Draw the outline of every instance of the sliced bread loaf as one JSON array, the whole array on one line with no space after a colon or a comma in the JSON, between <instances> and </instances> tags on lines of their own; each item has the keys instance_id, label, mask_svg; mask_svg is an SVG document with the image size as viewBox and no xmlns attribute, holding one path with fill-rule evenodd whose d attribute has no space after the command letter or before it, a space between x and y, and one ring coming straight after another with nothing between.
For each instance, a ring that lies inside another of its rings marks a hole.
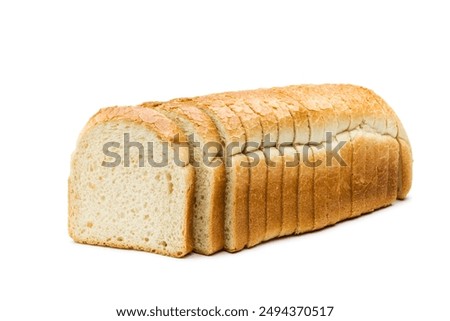
<instances>
[{"instance_id":1,"label":"sliced bread loaf","mask_svg":"<svg viewBox=\"0 0 450 321\"><path fill-rule=\"evenodd\" d=\"M69 233L77 242L146 250L173 256L184 256L192 250L204 254L211 254L223 248L231 252L254 246L264 241L280 236L316 230L388 205L396 199L404 199L411 186L412 156L408 138L398 117L381 98L368 89L350 85L306 85L217 94L200 97L175 99L168 102L145 103L140 106L103 109L91 119L81 135L73 157L69 188ZM339 151L340 161L334 156L335 149ZM143 153L150 142L148 155ZM208 145L214 145L212 153Z\"/></svg>"}]
</instances>

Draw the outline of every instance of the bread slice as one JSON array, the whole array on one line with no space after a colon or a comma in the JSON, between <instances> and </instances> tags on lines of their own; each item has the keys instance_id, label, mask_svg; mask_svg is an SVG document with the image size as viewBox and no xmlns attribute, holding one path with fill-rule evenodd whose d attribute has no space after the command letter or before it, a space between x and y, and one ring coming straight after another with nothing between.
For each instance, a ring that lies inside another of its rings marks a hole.
<instances>
[{"instance_id":1,"label":"bread slice","mask_svg":"<svg viewBox=\"0 0 450 321\"><path fill-rule=\"evenodd\" d=\"M400 153L400 147L398 141L394 138L389 137L388 142L389 147L388 182L388 186L387 201L390 205L397 199L398 193L399 178L401 174L399 169Z\"/></svg>"},{"instance_id":2,"label":"bread slice","mask_svg":"<svg viewBox=\"0 0 450 321\"><path fill-rule=\"evenodd\" d=\"M380 197L377 192L378 177L377 172L377 164L378 160L377 156L378 134L372 133L366 128L364 133L365 147L366 158L365 171L365 179L367 183L367 187L365 191L365 200L366 206L363 213L368 213L372 211L378 207L377 201Z\"/></svg>"},{"instance_id":3,"label":"bread slice","mask_svg":"<svg viewBox=\"0 0 450 321\"><path fill-rule=\"evenodd\" d=\"M345 195L341 195L341 193L347 193L342 183L346 183L345 179L341 182L341 168L345 166L340 164L338 158L332 157L331 150L337 150L339 143L336 137L335 133L330 142L327 142L326 153L326 164L327 176L328 196L327 202L328 220L328 225L332 225L335 224L341 220L342 211L341 207L345 207L345 204L341 204L341 200L345 199Z\"/></svg>"},{"instance_id":4,"label":"bread slice","mask_svg":"<svg viewBox=\"0 0 450 321\"><path fill-rule=\"evenodd\" d=\"M380 196L377 202L379 208L384 207L390 205L387 196L388 189L389 167L389 144L388 140L393 138L388 135L379 135L377 142L377 175L378 179L377 194Z\"/></svg>"},{"instance_id":5,"label":"bread slice","mask_svg":"<svg viewBox=\"0 0 450 321\"><path fill-rule=\"evenodd\" d=\"M349 134L351 123L351 111L343 98L344 95L341 92L342 85L324 85L323 95L327 98L329 103L333 108L335 114L335 118L337 122L336 133L333 134L333 142L332 149L338 144L342 144L338 152L338 153L343 163L339 165L339 174L334 173L334 178L330 178L337 182L337 176L339 175L338 191L335 191L336 195L339 195L339 214L333 213L331 221L331 224L344 220L350 217L352 210L352 157L353 151L350 133ZM334 158L333 163L333 169L336 171L335 165L337 165Z\"/></svg>"},{"instance_id":6,"label":"bread slice","mask_svg":"<svg viewBox=\"0 0 450 321\"><path fill-rule=\"evenodd\" d=\"M351 212L351 158L352 148L350 138L348 133L351 121L351 116L348 107L342 98L339 86L333 85L314 86L316 94L326 100L326 104L322 108L328 116L326 121L325 132L327 159L327 172L328 192L327 207L329 224L334 224L348 217Z\"/></svg>"},{"instance_id":7,"label":"bread slice","mask_svg":"<svg viewBox=\"0 0 450 321\"><path fill-rule=\"evenodd\" d=\"M294 146L280 146L280 153L284 159L283 164L284 164L282 176L283 176L282 191L282 199L281 203L282 207L282 227L279 236L282 236L294 234L297 228L298 220L297 216L298 206L298 190L299 168L300 168L299 161L299 157Z\"/></svg>"},{"instance_id":8,"label":"bread slice","mask_svg":"<svg viewBox=\"0 0 450 321\"><path fill-rule=\"evenodd\" d=\"M329 86L326 85L322 86L312 86L313 91L318 98L316 98L324 115L324 129L325 131L322 144L325 155L325 159L323 159L325 172L326 172L326 192L325 196L326 206L326 225L336 224L340 218L340 194L341 190L340 181L340 169L341 165L338 160L333 154L333 151L337 150L339 143L336 138L336 136L341 128L345 128L346 124L345 122L346 118L344 114L344 122L339 121L340 116L334 106L335 102L334 98L336 94L334 90L330 90Z\"/></svg>"},{"instance_id":9,"label":"bread slice","mask_svg":"<svg viewBox=\"0 0 450 321\"><path fill-rule=\"evenodd\" d=\"M283 177L284 159L277 147L267 147L264 152L266 160L268 161L267 166L268 169L267 174L267 182L266 213L266 230L264 240L269 240L277 237L280 235L282 227L282 205L281 201L283 200Z\"/></svg>"},{"instance_id":10,"label":"bread slice","mask_svg":"<svg viewBox=\"0 0 450 321\"><path fill-rule=\"evenodd\" d=\"M326 152L325 148L323 144L319 144L317 145L312 145L311 149L314 155L314 163L313 167L314 173L314 230L321 229L329 224L328 211L328 206L329 200L332 196L330 193L330 184L335 183L328 180L328 169L326 163Z\"/></svg>"},{"instance_id":11,"label":"bread slice","mask_svg":"<svg viewBox=\"0 0 450 321\"><path fill-rule=\"evenodd\" d=\"M364 137L364 132L359 129L355 129L350 132L350 136L352 144L353 149L352 162L352 173L353 177L352 188L352 212L351 217L355 217L360 215L365 212L366 207L366 203L365 201L367 185L366 176L366 146L365 148L366 140Z\"/></svg>"},{"instance_id":12,"label":"bread slice","mask_svg":"<svg viewBox=\"0 0 450 321\"><path fill-rule=\"evenodd\" d=\"M246 155L242 154L231 155L227 161L226 172L227 181L225 193L226 197L225 210L225 227L224 231L225 237L225 250L231 252L235 252L243 249L248 244L249 222L249 217L248 212L249 200L250 172L247 165L249 161Z\"/></svg>"},{"instance_id":13,"label":"bread slice","mask_svg":"<svg viewBox=\"0 0 450 321\"><path fill-rule=\"evenodd\" d=\"M188 139L190 155L190 163L195 165L194 167L196 176L195 185L195 192L193 214L193 229L194 251L198 253L209 255L214 253L222 249L224 244L224 209L225 183L225 168L222 157L222 143L217 129L211 119L193 104L180 103L176 101L170 102L153 107L176 123Z\"/></svg>"},{"instance_id":14,"label":"bread slice","mask_svg":"<svg viewBox=\"0 0 450 321\"><path fill-rule=\"evenodd\" d=\"M298 191L298 222L296 232L296 234L305 233L314 230L315 212L315 208L314 197L315 193L314 174L314 163L315 161L313 152L311 146L307 145L296 145L295 147L297 151L299 159L299 168Z\"/></svg>"},{"instance_id":15,"label":"bread slice","mask_svg":"<svg viewBox=\"0 0 450 321\"><path fill-rule=\"evenodd\" d=\"M249 165L250 184L248 192L249 203L248 220L248 240L247 247L252 247L262 242L264 238L266 230L266 202L268 190L267 185L268 178L267 175L267 166L264 153L260 149L247 154Z\"/></svg>"},{"instance_id":16,"label":"bread slice","mask_svg":"<svg viewBox=\"0 0 450 321\"><path fill-rule=\"evenodd\" d=\"M189 163L188 149L179 143L185 142L185 137L176 124L163 115L151 109L135 107L103 108L89 121L79 138L76 150L72 156L71 173L69 180L69 233L76 242L142 250L178 257L188 254L192 249L192 231L191 222L194 187L194 170ZM153 154L152 162L166 166L152 166L145 160L143 151L148 147L148 143L152 144ZM126 134L133 145L129 149L125 148Z\"/></svg>"},{"instance_id":17,"label":"bread slice","mask_svg":"<svg viewBox=\"0 0 450 321\"><path fill-rule=\"evenodd\" d=\"M349 218L352 212L352 166L353 148L349 131L343 131L336 136L336 140L338 143L343 142L343 145L339 152L339 156L340 155L344 164L340 166L339 181L339 217L338 221L342 221Z\"/></svg>"}]
</instances>

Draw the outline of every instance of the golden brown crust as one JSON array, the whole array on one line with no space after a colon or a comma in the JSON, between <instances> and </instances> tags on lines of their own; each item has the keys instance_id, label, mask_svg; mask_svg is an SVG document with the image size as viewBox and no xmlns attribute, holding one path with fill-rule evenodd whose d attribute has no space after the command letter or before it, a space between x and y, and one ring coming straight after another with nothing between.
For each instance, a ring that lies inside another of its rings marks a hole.
<instances>
[{"instance_id":1,"label":"golden brown crust","mask_svg":"<svg viewBox=\"0 0 450 321\"><path fill-rule=\"evenodd\" d=\"M258 149L262 145L263 139L263 130L262 132L260 117L255 113L241 96L240 94L236 94L235 97L232 96L228 98L226 94L224 98L227 102L227 106L231 108L239 117L245 130L246 139L245 146L245 151L249 152Z\"/></svg>"},{"instance_id":2,"label":"golden brown crust","mask_svg":"<svg viewBox=\"0 0 450 321\"><path fill-rule=\"evenodd\" d=\"M91 118L85 127L82 134L97 124L104 122L115 120L121 120L132 121L136 123L140 123L151 128L162 141L174 142L178 134L179 141L186 141L186 138L180 129L176 125L175 123L160 113L150 108L136 107L108 107L100 110Z\"/></svg>"},{"instance_id":3,"label":"golden brown crust","mask_svg":"<svg viewBox=\"0 0 450 321\"><path fill-rule=\"evenodd\" d=\"M284 163L282 177L283 175L282 186L282 228L280 234L282 236L294 234L297 228L298 194L298 186L299 172L298 155L296 155L296 150L292 147L283 147L282 145L280 151L284 158L283 165Z\"/></svg>"},{"instance_id":4,"label":"golden brown crust","mask_svg":"<svg viewBox=\"0 0 450 321\"><path fill-rule=\"evenodd\" d=\"M231 146L233 143L233 148L227 151L228 156L244 152L245 145L247 140L244 128L240 118L224 101L215 96L207 97L199 98L195 99L196 106L200 108L211 118L218 129L222 139L226 146Z\"/></svg>"},{"instance_id":5,"label":"golden brown crust","mask_svg":"<svg viewBox=\"0 0 450 321\"><path fill-rule=\"evenodd\" d=\"M266 229L266 202L268 190L267 187L267 167L264 153L260 150L248 153L249 163L251 164L250 171L250 185L248 193L249 200L248 225L248 242L247 247L252 247L260 243L264 240Z\"/></svg>"},{"instance_id":6,"label":"golden brown crust","mask_svg":"<svg viewBox=\"0 0 450 321\"><path fill-rule=\"evenodd\" d=\"M167 103L158 105L159 106L153 107L158 111L162 110L166 110L175 112L181 117L192 123L195 128L197 132L202 138L206 142L211 143L221 143L221 139L216 127L212 121L203 111L198 108L193 104L186 103L172 102Z\"/></svg>"},{"instance_id":7,"label":"golden brown crust","mask_svg":"<svg viewBox=\"0 0 450 321\"><path fill-rule=\"evenodd\" d=\"M292 145L294 141L295 137L295 126L293 118L291 111L292 105L285 102L286 96L280 92L276 90L272 89L262 90L257 91L257 94L260 95L261 99L268 108L271 108L277 120L278 128L278 134L276 144L277 148L282 145Z\"/></svg>"},{"instance_id":8,"label":"golden brown crust","mask_svg":"<svg viewBox=\"0 0 450 321\"><path fill-rule=\"evenodd\" d=\"M215 171L215 177L212 183L211 189L213 190L211 202L211 213L213 214L213 218L210 227L209 233L212 237L210 250L207 254L212 254L224 248L224 213L226 178L225 180L226 174L225 168L223 164Z\"/></svg>"},{"instance_id":9,"label":"golden brown crust","mask_svg":"<svg viewBox=\"0 0 450 321\"><path fill-rule=\"evenodd\" d=\"M274 88L270 91L277 95L275 96L279 99L285 103L285 107L289 110L293 123L293 129L294 133L293 144L296 145L302 145L310 143L310 126L308 116L308 112L306 108L301 104L301 102L294 98L289 94L289 90L285 88Z\"/></svg>"},{"instance_id":10,"label":"golden brown crust","mask_svg":"<svg viewBox=\"0 0 450 321\"><path fill-rule=\"evenodd\" d=\"M382 196L377 193L378 178L377 171L378 156L377 149L377 143L378 139L377 135L370 133L365 133L365 148L366 156L365 171L366 169L365 175L367 183L367 187L365 191L365 213L370 212L377 208L379 200Z\"/></svg>"},{"instance_id":11,"label":"golden brown crust","mask_svg":"<svg viewBox=\"0 0 450 321\"><path fill-rule=\"evenodd\" d=\"M315 230L323 228L329 224L329 215L328 208L329 198L334 197L330 193L330 189L329 185L333 183L328 181L328 169L326 163L326 153L325 149L323 145L312 145L311 149L314 155L314 179L313 177L314 185L314 228Z\"/></svg>"},{"instance_id":12,"label":"golden brown crust","mask_svg":"<svg viewBox=\"0 0 450 321\"><path fill-rule=\"evenodd\" d=\"M412 183L412 156L410 144L405 140L400 138L398 141L400 145L400 171L398 187L398 193L397 198L403 200L401 199L405 199L411 187Z\"/></svg>"},{"instance_id":13,"label":"golden brown crust","mask_svg":"<svg viewBox=\"0 0 450 321\"><path fill-rule=\"evenodd\" d=\"M314 205L314 197L315 193L314 188L314 168L311 164L315 163L314 154L309 145L297 145L296 148L299 158L299 168L298 191L298 221L296 233L297 234L308 232L314 230Z\"/></svg>"},{"instance_id":14,"label":"golden brown crust","mask_svg":"<svg viewBox=\"0 0 450 321\"><path fill-rule=\"evenodd\" d=\"M398 165L399 163L399 145L397 140L392 138L388 139L389 149L389 153L388 176L388 184L387 201L390 205L392 203L396 200L398 193L398 185L399 169Z\"/></svg>"},{"instance_id":15,"label":"golden brown crust","mask_svg":"<svg viewBox=\"0 0 450 321\"><path fill-rule=\"evenodd\" d=\"M245 101L254 112L258 115L260 119L263 136L264 147L271 147L276 146L278 139L278 119L272 107L266 104L264 100L259 98L256 92L249 92L244 92L246 98Z\"/></svg>"},{"instance_id":16,"label":"golden brown crust","mask_svg":"<svg viewBox=\"0 0 450 321\"><path fill-rule=\"evenodd\" d=\"M269 162L269 166L267 166L267 186L266 209L266 230L264 240L268 240L279 236L282 228L282 208L281 199L282 201L283 166L284 160L276 147L271 147L270 150L266 149L265 156Z\"/></svg>"},{"instance_id":17,"label":"golden brown crust","mask_svg":"<svg viewBox=\"0 0 450 321\"><path fill-rule=\"evenodd\" d=\"M342 159L345 164L340 166L339 181L339 217L338 221L344 220L350 217L352 212L352 166L353 148L349 132L344 132L337 135L337 142L344 142L344 144L340 151L340 155Z\"/></svg>"},{"instance_id":18,"label":"golden brown crust","mask_svg":"<svg viewBox=\"0 0 450 321\"><path fill-rule=\"evenodd\" d=\"M383 135L378 137L377 143L378 157L377 169L378 183L378 188L377 192L379 196L378 203L378 207L384 207L390 204L388 197L388 190L389 168L389 140L393 138L388 135Z\"/></svg>"},{"instance_id":19,"label":"golden brown crust","mask_svg":"<svg viewBox=\"0 0 450 321\"><path fill-rule=\"evenodd\" d=\"M353 150L352 163L352 173L353 177L352 186L352 210L351 217L355 217L360 215L365 212L366 206L365 197L366 193L367 183L365 173L366 175L366 151L365 144L366 142L364 138L362 130L355 130L350 132L351 142Z\"/></svg>"},{"instance_id":20,"label":"golden brown crust","mask_svg":"<svg viewBox=\"0 0 450 321\"><path fill-rule=\"evenodd\" d=\"M341 184L340 172L342 167L344 167L339 164L338 160L330 156L330 154L326 151L325 155L326 155L327 184L328 190L327 207L328 221L328 225L335 224L341 220L341 215L344 216L341 212L341 207L345 206L341 202L341 193L345 191L344 187ZM335 138L331 143L333 148L338 144Z\"/></svg>"},{"instance_id":21,"label":"golden brown crust","mask_svg":"<svg viewBox=\"0 0 450 321\"><path fill-rule=\"evenodd\" d=\"M248 159L246 155L238 154L231 157L234 170L232 173L235 191L232 194L232 210L230 214L231 226L231 231L227 231L231 234L230 242L225 242L225 250L231 252L235 252L243 249L248 244L249 222L249 193L250 179L248 167L243 166L243 164L248 163Z\"/></svg>"}]
</instances>

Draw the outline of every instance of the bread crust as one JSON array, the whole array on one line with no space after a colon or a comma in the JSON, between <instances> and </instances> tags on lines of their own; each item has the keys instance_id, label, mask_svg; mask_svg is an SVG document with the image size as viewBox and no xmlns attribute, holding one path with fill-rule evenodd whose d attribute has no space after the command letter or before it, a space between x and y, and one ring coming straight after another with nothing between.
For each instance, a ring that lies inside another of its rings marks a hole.
<instances>
[{"instance_id":1,"label":"bread crust","mask_svg":"<svg viewBox=\"0 0 450 321\"><path fill-rule=\"evenodd\" d=\"M348 131L344 131L336 136L337 142L344 142L344 144L340 150L340 155L342 159L345 164L340 166L339 179L339 214L338 221L342 221L347 219L351 216L352 210L352 169L353 147L351 141L350 134Z\"/></svg>"},{"instance_id":2,"label":"bread crust","mask_svg":"<svg viewBox=\"0 0 450 321\"><path fill-rule=\"evenodd\" d=\"M287 147L281 147L280 153L283 155L283 170L282 193L282 228L279 236L283 236L293 234L297 231L298 191L298 187L299 171L298 156L294 147L289 146Z\"/></svg>"},{"instance_id":3,"label":"bread crust","mask_svg":"<svg viewBox=\"0 0 450 321\"><path fill-rule=\"evenodd\" d=\"M250 152L258 149L262 146L263 142L263 133L261 125L260 117L256 114L246 102L243 95L239 94L229 97L225 94L223 99L232 110L239 116L246 135L246 138L244 150L246 152Z\"/></svg>"},{"instance_id":4,"label":"bread crust","mask_svg":"<svg viewBox=\"0 0 450 321\"><path fill-rule=\"evenodd\" d=\"M147 126L156 133L156 134L162 141L173 142L176 140L186 142L186 138L182 131L178 128L176 124L162 114L154 110L137 106L120 107L114 106L116 107L109 107L101 109L90 119L81 134L81 137L87 130L100 123L115 120L125 120L140 124Z\"/></svg>"},{"instance_id":5,"label":"bread crust","mask_svg":"<svg viewBox=\"0 0 450 321\"><path fill-rule=\"evenodd\" d=\"M248 222L248 240L247 247L252 247L262 242L264 239L266 231L266 203L268 190L267 185L268 178L267 175L267 167L264 153L260 150L256 150L248 154L248 161L251 167L249 171L250 175L250 184L248 192L249 203Z\"/></svg>"},{"instance_id":6,"label":"bread crust","mask_svg":"<svg viewBox=\"0 0 450 321\"><path fill-rule=\"evenodd\" d=\"M242 154L231 156L233 158L232 163L233 164L232 173L234 176L235 186L234 184L235 191L232 196L232 208L230 220L231 220L231 233L230 242L225 242L225 246L224 249L230 252L236 252L241 250L248 244L249 234L249 198L250 176L250 172L247 167L242 165L248 163L248 159L246 155Z\"/></svg>"},{"instance_id":7,"label":"bread crust","mask_svg":"<svg viewBox=\"0 0 450 321\"><path fill-rule=\"evenodd\" d=\"M328 169L326 165L326 152L324 146L322 144L310 146L314 156L314 160L315 164L313 168L314 174L314 179L313 177L314 185L314 230L323 228L329 224L329 214L328 207L329 199L333 197L330 190L330 183L328 179Z\"/></svg>"},{"instance_id":8,"label":"bread crust","mask_svg":"<svg viewBox=\"0 0 450 321\"><path fill-rule=\"evenodd\" d=\"M296 234L308 232L314 230L315 212L315 201L314 197L315 193L314 185L314 168L311 164L315 162L314 154L310 145L296 145L295 147L298 153L299 159L299 168L298 191L298 220Z\"/></svg>"},{"instance_id":9,"label":"bread crust","mask_svg":"<svg viewBox=\"0 0 450 321\"><path fill-rule=\"evenodd\" d=\"M405 199L411 188L412 184L412 153L411 148L409 142L404 139L400 138L399 137L398 141L400 149L400 162L399 171L400 173L398 187L397 198L401 200Z\"/></svg>"},{"instance_id":10,"label":"bread crust","mask_svg":"<svg viewBox=\"0 0 450 321\"><path fill-rule=\"evenodd\" d=\"M276 147L271 147L266 149L265 157L269 160L269 164L267 167L267 186L266 209L266 230L264 240L269 240L277 237L280 235L282 228L282 206L281 202L283 199L283 193L282 189L283 183L283 175L284 159Z\"/></svg>"},{"instance_id":11,"label":"bread crust","mask_svg":"<svg viewBox=\"0 0 450 321\"><path fill-rule=\"evenodd\" d=\"M398 193L399 175L400 171L399 167L400 153L400 147L398 141L393 138L388 139L389 147L389 167L388 174L389 172L388 181L388 198L387 200L390 205L397 199Z\"/></svg>"}]
</instances>

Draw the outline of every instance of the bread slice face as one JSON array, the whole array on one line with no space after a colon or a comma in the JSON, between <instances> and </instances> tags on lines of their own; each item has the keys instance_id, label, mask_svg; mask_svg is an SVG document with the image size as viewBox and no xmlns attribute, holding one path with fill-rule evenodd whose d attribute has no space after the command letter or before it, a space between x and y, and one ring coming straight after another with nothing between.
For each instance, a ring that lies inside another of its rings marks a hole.
<instances>
[{"instance_id":1,"label":"bread slice face","mask_svg":"<svg viewBox=\"0 0 450 321\"><path fill-rule=\"evenodd\" d=\"M194 187L194 171L189 162L188 150L179 143L185 141L184 135L174 123L160 113L147 108L131 107L103 109L91 119L79 137L77 147L72 157L71 172L69 180L69 233L76 242L122 248L142 250L177 257L181 257L191 252L193 246L191 221ZM145 160L142 150L152 143L152 164Z\"/></svg>"}]
</instances>

